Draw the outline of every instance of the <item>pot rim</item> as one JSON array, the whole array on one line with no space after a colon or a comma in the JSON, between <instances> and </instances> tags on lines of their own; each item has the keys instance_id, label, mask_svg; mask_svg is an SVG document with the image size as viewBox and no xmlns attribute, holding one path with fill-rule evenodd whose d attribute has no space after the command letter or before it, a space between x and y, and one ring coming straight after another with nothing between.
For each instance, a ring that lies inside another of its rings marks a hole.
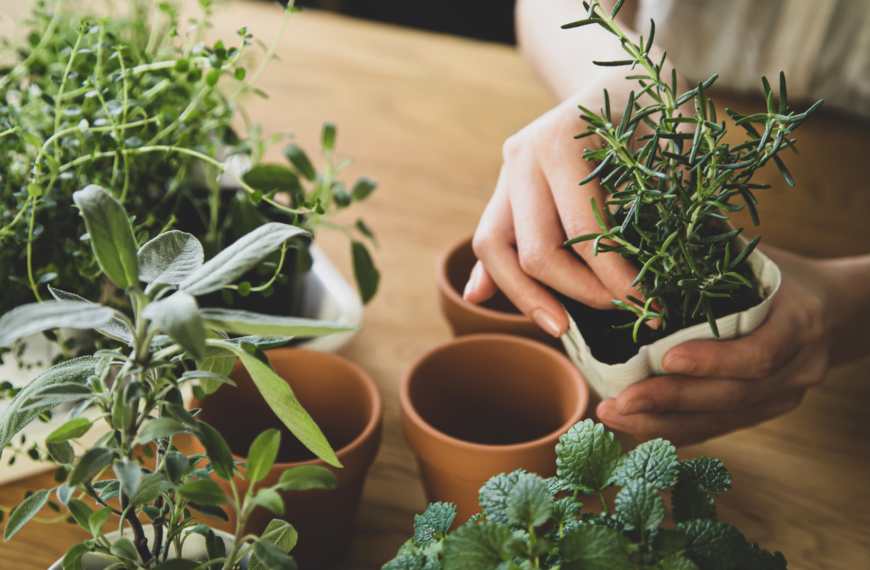
<instances>
[{"instance_id":1,"label":"pot rim","mask_svg":"<svg viewBox=\"0 0 870 570\"><path fill-rule=\"evenodd\" d=\"M502 454L521 452L548 444L566 432L572 426L581 420L588 407L589 391L584 376L574 365L569 358L550 346L521 336L497 333L480 333L457 337L427 351L416 359L403 375L399 392L401 412L414 424L429 436L444 444L459 448L465 451L481 453L491 453L495 451ZM421 417L411 402L410 389L411 380L415 373L424 362L437 353L457 345L475 343L481 341L496 341L519 344L543 353L560 362L565 369L576 381L578 401L582 403L562 426L552 432L537 439L515 444L499 445L481 444L462 440L446 434L435 428Z\"/></svg>"},{"instance_id":2,"label":"pot rim","mask_svg":"<svg viewBox=\"0 0 870 570\"><path fill-rule=\"evenodd\" d=\"M264 351L268 357L269 353L282 352L304 353L309 358L314 357L333 361L351 370L370 395L372 403L372 413L363 431L353 440L342 448L335 450L335 454L344 465L343 459L358 450L377 430L381 422L383 407L380 391L371 377L358 365L346 359L335 354L308 349L292 347L279 347ZM275 462L272 468L290 468L302 465L329 465L321 459L317 458L306 461L292 462ZM238 460L246 461L247 456L239 454L231 453Z\"/></svg>"},{"instance_id":3,"label":"pot rim","mask_svg":"<svg viewBox=\"0 0 870 570\"><path fill-rule=\"evenodd\" d=\"M447 276L446 268L449 260L460 248L473 240L473 233L455 240L439 254L436 264L436 282L439 290L455 304L470 312L486 318L499 320L514 324L528 324L535 323L532 319L521 313L517 314L508 313L487 308L467 301L455 290Z\"/></svg>"}]
</instances>

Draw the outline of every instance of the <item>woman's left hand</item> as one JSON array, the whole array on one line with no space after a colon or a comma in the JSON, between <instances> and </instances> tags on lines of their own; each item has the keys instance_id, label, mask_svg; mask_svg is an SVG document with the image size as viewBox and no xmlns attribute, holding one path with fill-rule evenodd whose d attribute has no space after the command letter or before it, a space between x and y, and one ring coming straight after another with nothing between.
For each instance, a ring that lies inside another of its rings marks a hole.
<instances>
[{"instance_id":1,"label":"woman's left hand","mask_svg":"<svg viewBox=\"0 0 870 570\"><path fill-rule=\"evenodd\" d=\"M670 349L662 358L662 365L671 375L650 378L628 387L616 398L602 401L596 410L600 420L614 429L631 433L641 441L662 437L679 446L696 443L743 428L749 427L792 411L799 406L807 390L823 381L828 371L830 348L824 289L820 276L825 273L821 263L772 249L764 250L781 268L783 275L781 288L773 300L769 316L762 326L746 337L722 341L691 341Z\"/></svg>"}]
</instances>

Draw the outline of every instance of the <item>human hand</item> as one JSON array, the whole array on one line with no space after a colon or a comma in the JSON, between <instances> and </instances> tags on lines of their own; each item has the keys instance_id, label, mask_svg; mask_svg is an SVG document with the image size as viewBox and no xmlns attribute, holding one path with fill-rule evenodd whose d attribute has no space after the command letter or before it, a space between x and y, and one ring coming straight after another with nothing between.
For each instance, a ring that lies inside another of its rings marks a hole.
<instances>
[{"instance_id":1,"label":"human hand","mask_svg":"<svg viewBox=\"0 0 870 570\"><path fill-rule=\"evenodd\" d=\"M531 317L547 332L558 337L567 330L567 317L559 302L545 289L544 284L587 305L600 309L616 309L611 300L623 300L628 295L643 297L631 284L639 268L617 254L594 256L592 241L575 244L572 251L564 247L564 241L577 235L600 232L589 198L593 198L604 209L607 193L596 181L578 187L579 182L590 174L595 166L582 158L583 148L604 144L597 136L575 141L572 136L585 131L585 123L579 118L578 103L594 109L604 106L602 91L606 84L596 82L539 118L506 141L503 148L503 163L495 191L479 223L473 242L474 250L479 260L472 272L464 293L465 300L475 303L485 301L499 289L525 314ZM627 100L626 83L620 76L609 89L614 111L624 108Z\"/></svg>"},{"instance_id":2,"label":"human hand","mask_svg":"<svg viewBox=\"0 0 870 570\"><path fill-rule=\"evenodd\" d=\"M827 373L830 357L829 324L825 286L820 277L824 272L820 263L766 247L765 252L778 263L783 275L781 288L773 300L769 316L762 326L748 336L734 340L686 342L669 350L662 359L662 367L673 374L646 379L625 389L617 398L604 400L597 408L598 418L611 428L631 433L641 441L662 437L679 446L696 443L743 428L752 426L792 411L799 406L807 390L823 381Z\"/></svg>"}]
</instances>

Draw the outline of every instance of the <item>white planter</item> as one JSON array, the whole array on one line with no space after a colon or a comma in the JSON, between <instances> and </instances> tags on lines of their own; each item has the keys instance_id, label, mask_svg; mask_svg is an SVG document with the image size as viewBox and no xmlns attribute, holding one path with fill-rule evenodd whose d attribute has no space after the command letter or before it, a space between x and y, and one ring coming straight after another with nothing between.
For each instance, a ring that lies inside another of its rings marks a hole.
<instances>
[{"instance_id":1,"label":"white planter","mask_svg":"<svg viewBox=\"0 0 870 570\"><path fill-rule=\"evenodd\" d=\"M682 343L693 340L710 340L714 338L709 325L705 322L682 330L639 349L639 353L624 363L611 365L603 363L594 358L575 322L569 315L569 329L561 339L569 356L586 378L591 387L603 398L613 398L630 385L650 377L668 374L661 366L661 359L669 349ZM747 260L759 283L758 289L763 302L745 311L721 318L716 321L721 339L731 339L747 335L757 329L765 320L769 312L773 297L780 287L782 277L778 265L756 248Z\"/></svg>"},{"instance_id":2,"label":"white planter","mask_svg":"<svg viewBox=\"0 0 870 570\"><path fill-rule=\"evenodd\" d=\"M183 553L185 558L197 560L207 558L205 540L201 535L192 533L185 541ZM82 570L103 570L113 563L93 554L88 553L82 557ZM224 540L225 546L228 553L234 543L234 536L219 530L213 529L216 535ZM145 533L150 542L153 538L153 527L149 525L143 525ZM104 535L111 542L118 538L119 532L115 531ZM62 559L54 563L48 570L62 570ZM128 527L125 531L125 537L130 538L133 534ZM247 567L248 558L247 554L242 562L243 567ZM170 549L169 559L175 559L174 550Z\"/></svg>"}]
</instances>

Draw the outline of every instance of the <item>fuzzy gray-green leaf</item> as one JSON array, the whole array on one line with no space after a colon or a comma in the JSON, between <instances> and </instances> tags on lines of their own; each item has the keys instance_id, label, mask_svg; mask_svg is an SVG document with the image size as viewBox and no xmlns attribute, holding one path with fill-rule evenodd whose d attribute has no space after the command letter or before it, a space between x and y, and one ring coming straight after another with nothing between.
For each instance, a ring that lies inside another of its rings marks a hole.
<instances>
[{"instance_id":1,"label":"fuzzy gray-green leaf","mask_svg":"<svg viewBox=\"0 0 870 570\"><path fill-rule=\"evenodd\" d=\"M141 281L152 284L178 284L202 265L204 260L204 252L201 244L193 235L180 231L169 231L156 237L142 246L137 254L139 265L139 277Z\"/></svg>"},{"instance_id":2,"label":"fuzzy gray-green leaf","mask_svg":"<svg viewBox=\"0 0 870 570\"><path fill-rule=\"evenodd\" d=\"M138 247L131 224L121 203L101 187L92 184L73 194L73 200L82 213L95 257L106 276L120 289L124 290L139 283L139 272L137 254Z\"/></svg>"},{"instance_id":3,"label":"fuzzy gray-green leaf","mask_svg":"<svg viewBox=\"0 0 870 570\"><path fill-rule=\"evenodd\" d=\"M36 492L25 500L17 507L13 511L10 515L4 529L4 541L8 541L28 522L33 518L46 503L50 494L50 490L41 490Z\"/></svg>"},{"instance_id":4,"label":"fuzzy gray-green leaf","mask_svg":"<svg viewBox=\"0 0 870 570\"><path fill-rule=\"evenodd\" d=\"M203 319L196 302L193 296L184 291L179 291L169 297L148 305L143 312L144 317L153 321L157 326L196 358L203 358L205 351L205 344L206 332Z\"/></svg>"},{"instance_id":5,"label":"fuzzy gray-green leaf","mask_svg":"<svg viewBox=\"0 0 870 570\"><path fill-rule=\"evenodd\" d=\"M114 312L111 308L93 304L89 304L67 301L56 301L50 300L39 303L34 303L21 306L10 311L0 318L0 346L5 346L31 335L44 331L63 327L68 328L85 329L102 327L111 321L114 316Z\"/></svg>"},{"instance_id":6,"label":"fuzzy gray-green leaf","mask_svg":"<svg viewBox=\"0 0 870 570\"><path fill-rule=\"evenodd\" d=\"M358 327L349 326L327 321L321 321L296 317L287 317L254 313L246 311L215 308L205 308L200 311L208 327L231 333L264 337L319 337L341 332L356 331Z\"/></svg>"}]
</instances>

